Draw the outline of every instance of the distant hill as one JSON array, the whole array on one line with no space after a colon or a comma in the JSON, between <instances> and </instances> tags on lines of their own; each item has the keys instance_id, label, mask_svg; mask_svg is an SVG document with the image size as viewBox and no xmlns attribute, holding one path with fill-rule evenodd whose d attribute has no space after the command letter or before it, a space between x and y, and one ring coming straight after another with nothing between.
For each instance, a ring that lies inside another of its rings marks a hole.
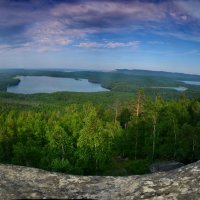
<instances>
[{"instance_id":1,"label":"distant hill","mask_svg":"<svg viewBox=\"0 0 200 200\"><path fill-rule=\"evenodd\" d=\"M132 70L128 69L116 69L115 73L117 73L129 75L144 76L159 77L163 77L176 79L185 80L190 80L188 79L193 80L200 81L200 75L187 74L183 73L175 73L171 72L157 71L144 70L134 69Z\"/></svg>"}]
</instances>

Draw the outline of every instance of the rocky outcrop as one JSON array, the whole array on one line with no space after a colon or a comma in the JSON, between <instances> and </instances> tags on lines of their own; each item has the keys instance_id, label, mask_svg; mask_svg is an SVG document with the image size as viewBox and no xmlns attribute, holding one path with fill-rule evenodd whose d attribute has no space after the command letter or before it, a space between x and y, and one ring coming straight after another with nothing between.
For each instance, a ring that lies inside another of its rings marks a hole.
<instances>
[{"instance_id":1,"label":"rocky outcrop","mask_svg":"<svg viewBox=\"0 0 200 200\"><path fill-rule=\"evenodd\" d=\"M74 199L72 198L81 199L151 199L155 200L176 199L185 200L200 199L200 161L195 163L194 163L172 171L156 173L147 175L139 176L116 177L104 176L75 176L49 172L42 170L18 166L6 165L0 165L0 199L13 199L32 198L36 199L39 198Z\"/></svg>"},{"instance_id":2,"label":"rocky outcrop","mask_svg":"<svg viewBox=\"0 0 200 200\"><path fill-rule=\"evenodd\" d=\"M155 163L150 166L150 170L152 173L157 172L168 171L179 168L183 166L184 166L184 164L179 162L173 161L169 161L167 162L163 162Z\"/></svg>"}]
</instances>

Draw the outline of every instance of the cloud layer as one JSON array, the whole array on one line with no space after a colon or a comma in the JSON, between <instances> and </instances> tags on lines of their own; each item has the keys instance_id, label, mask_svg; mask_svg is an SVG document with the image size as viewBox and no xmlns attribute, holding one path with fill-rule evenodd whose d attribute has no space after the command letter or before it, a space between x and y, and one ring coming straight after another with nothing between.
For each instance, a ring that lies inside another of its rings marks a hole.
<instances>
[{"instance_id":1,"label":"cloud layer","mask_svg":"<svg viewBox=\"0 0 200 200\"><path fill-rule=\"evenodd\" d=\"M82 42L78 45L77 45L78 47L89 48L107 48L111 49L125 47L139 47L137 46L141 43L138 41L132 41L128 42L109 42L105 43L104 41L104 43L90 42Z\"/></svg>"},{"instance_id":2,"label":"cloud layer","mask_svg":"<svg viewBox=\"0 0 200 200\"><path fill-rule=\"evenodd\" d=\"M145 0L141 1L126 0L116 1L104 0L100 1L96 0L72 1L68 0L64 1L60 0L55 1L51 0L31 0L27 1L19 0L0 0L0 50L17 49L21 51L35 50L39 52L50 51L58 51L71 45L77 48L89 47L96 48L111 48L134 47L138 46L141 42L132 39L128 41L125 36L128 33L134 35L135 33L164 35L185 40L192 40L196 42L200 42L200 35L199 31L200 25L200 1L190 0L149 1ZM100 41L94 41L94 36L101 40L101 35L106 33L115 34L125 34L120 38L116 39L108 38L111 40L106 42Z\"/></svg>"}]
</instances>

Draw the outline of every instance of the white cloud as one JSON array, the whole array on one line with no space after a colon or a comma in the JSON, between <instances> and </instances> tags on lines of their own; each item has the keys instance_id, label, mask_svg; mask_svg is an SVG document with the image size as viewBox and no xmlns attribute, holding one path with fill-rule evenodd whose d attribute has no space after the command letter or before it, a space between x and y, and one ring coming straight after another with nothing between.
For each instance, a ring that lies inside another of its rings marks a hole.
<instances>
[{"instance_id":1,"label":"white cloud","mask_svg":"<svg viewBox=\"0 0 200 200\"><path fill-rule=\"evenodd\" d=\"M75 46L86 48L98 48L103 47L103 44L95 42L82 42L78 45Z\"/></svg>"},{"instance_id":2,"label":"white cloud","mask_svg":"<svg viewBox=\"0 0 200 200\"><path fill-rule=\"evenodd\" d=\"M11 48L11 46L7 44L0 44L0 50L5 50Z\"/></svg>"},{"instance_id":3,"label":"white cloud","mask_svg":"<svg viewBox=\"0 0 200 200\"><path fill-rule=\"evenodd\" d=\"M199 30L200 23L199 20L196 24L190 25L191 29L186 31L186 33L180 33L176 25L189 22L192 17L200 20L200 1L194 0L161 1L161 3L154 3L139 1L128 1L124 2L120 1L87 1L87 0L75 3L66 3L52 4L53 6L42 7L41 1L32 0L31 2L37 7L33 10L33 5L27 3L11 1L0 0L0 24L5 30L8 29L8 34L17 35L21 38L21 49L27 50L31 48L41 52L41 49L54 50L62 49L80 39L89 38L91 34L102 33L106 32L108 33L128 31L133 32L142 29L149 33L162 32L162 35L170 35L176 38L187 40L198 41L200 37ZM92 42L84 42L79 44L80 47L95 48L109 48L132 47L136 47L139 45L139 41L127 42L118 42L98 43L94 41ZM8 43L9 47L4 48L16 48L16 43L15 45L13 37ZM16 34L15 29L19 26L20 31ZM167 21L170 17L170 23ZM165 27L165 22L168 27ZM11 43L13 40L13 46ZM30 45L24 45L28 43Z\"/></svg>"},{"instance_id":4,"label":"white cloud","mask_svg":"<svg viewBox=\"0 0 200 200\"><path fill-rule=\"evenodd\" d=\"M107 42L103 43L91 42L82 42L78 45L77 45L78 47L89 48L107 48L112 49L116 48L129 47L138 47L140 43L139 41L132 41L128 42L109 42L105 43Z\"/></svg>"},{"instance_id":5,"label":"white cloud","mask_svg":"<svg viewBox=\"0 0 200 200\"><path fill-rule=\"evenodd\" d=\"M140 43L139 41L133 41L129 42L125 42L127 43L121 42L110 42L105 45L107 48L111 48L124 47L138 47Z\"/></svg>"},{"instance_id":6,"label":"white cloud","mask_svg":"<svg viewBox=\"0 0 200 200\"><path fill-rule=\"evenodd\" d=\"M200 1L198 0L178 0L174 1L175 5L180 9L182 10L189 15L195 18L200 19ZM185 20L185 17L184 18Z\"/></svg>"},{"instance_id":7,"label":"white cloud","mask_svg":"<svg viewBox=\"0 0 200 200\"><path fill-rule=\"evenodd\" d=\"M66 32L65 28L63 24L57 21L43 21L45 22L37 23L29 29L27 30L26 35L31 38L31 40L32 46L36 48L39 52L50 51L55 51L55 49L57 50L67 46L72 43L72 39L66 34Z\"/></svg>"},{"instance_id":8,"label":"white cloud","mask_svg":"<svg viewBox=\"0 0 200 200\"><path fill-rule=\"evenodd\" d=\"M88 2L86 1L81 3L75 4L65 4L67 3L60 4L52 9L51 12L52 15L58 17L69 16L73 17L76 20L92 20L92 18L104 18L112 16L122 16L127 18L125 19L150 20L157 21L165 17L165 13L164 10L166 9L164 5L165 4L144 3L138 1L125 3L126 2L98 1L92 1Z\"/></svg>"}]
</instances>

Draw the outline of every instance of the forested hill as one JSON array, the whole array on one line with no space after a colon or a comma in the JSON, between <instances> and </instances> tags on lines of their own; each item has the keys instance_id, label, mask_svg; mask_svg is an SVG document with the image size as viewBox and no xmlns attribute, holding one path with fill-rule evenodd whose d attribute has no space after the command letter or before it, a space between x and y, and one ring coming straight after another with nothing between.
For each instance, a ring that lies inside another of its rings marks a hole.
<instances>
[{"instance_id":1,"label":"forested hill","mask_svg":"<svg viewBox=\"0 0 200 200\"><path fill-rule=\"evenodd\" d=\"M36 167L43 169L81 175L119 175L140 174L149 173L149 165L157 161L176 160L185 164L200 160L200 86L191 86L171 78L163 77L137 76L114 72L96 72L92 71L72 72L51 71L39 70L5 70L0 73L0 162L2 163L22 165ZM19 84L20 80L15 77L18 75L63 77L74 78L85 78L92 82L98 82L103 86L112 90L107 92L91 93L59 92L50 94L14 94L6 92L7 86ZM187 86L187 90L182 92L163 88L150 88L153 86L172 87Z\"/></svg>"},{"instance_id":2,"label":"forested hill","mask_svg":"<svg viewBox=\"0 0 200 200\"><path fill-rule=\"evenodd\" d=\"M36 167L48 170L57 171L73 174L94 175L94 174L105 175L118 175L139 174L148 173L150 164L157 161L168 160L176 160L186 164L200 159L200 101L197 99L189 99L182 97L176 100L165 100L160 97L153 99L145 96L143 92L139 91L132 100L124 103L117 101L111 106L107 106L99 104L85 103L79 104L61 105L57 107L47 106L42 106L35 105L23 107L18 104L14 105L10 104L5 105L0 102L0 162Z\"/></svg>"},{"instance_id":3,"label":"forested hill","mask_svg":"<svg viewBox=\"0 0 200 200\"><path fill-rule=\"evenodd\" d=\"M15 76L45 76L69 78L78 79L88 79L89 82L102 84L101 86L113 92L123 92L125 96L136 93L137 89L143 89L146 95L153 97L159 95L166 99L169 98L174 98L179 96L184 95L188 97L199 97L200 93L200 85L194 85L185 83L182 81L200 81L200 76L196 75L182 74L178 73L158 72L153 71L137 70L126 70L126 69L107 72L99 71L80 71L66 72L63 68L63 71L42 69L40 70L32 70L18 69L8 70L0 70L0 91L6 91L8 86L15 85L19 84L20 80Z\"/></svg>"},{"instance_id":4,"label":"forested hill","mask_svg":"<svg viewBox=\"0 0 200 200\"><path fill-rule=\"evenodd\" d=\"M198 81L200 80L200 75L191 74L179 73L173 72L157 71L144 70L132 69L133 70L129 69L116 69L116 73L121 73L129 75L144 76L162 77L175 78L173 79L185 80L190 79Z\"/></svg>"}]
</instances>

